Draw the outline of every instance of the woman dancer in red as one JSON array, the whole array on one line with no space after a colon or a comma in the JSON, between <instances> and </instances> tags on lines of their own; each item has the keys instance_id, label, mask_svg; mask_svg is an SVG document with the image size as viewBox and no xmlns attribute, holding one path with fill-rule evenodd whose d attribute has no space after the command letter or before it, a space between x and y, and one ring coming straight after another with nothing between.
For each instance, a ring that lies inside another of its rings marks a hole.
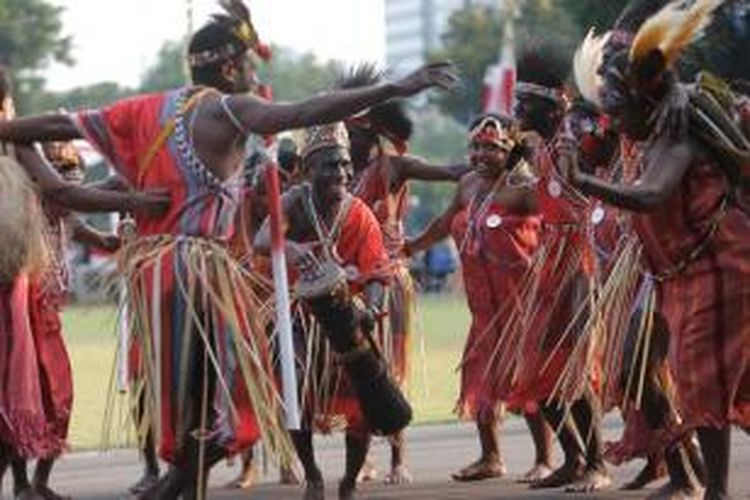
<instances>
[{"instance_id":1,"label":"woman dancer in red","mask_svg":"<svg viewBox=\"0 0 750 500\"><path fill-rule=\"evenodd\" d=\"M461 365L461 391L456 409L459 415L476 421L481 447L481 456L477 461L453 475L454 479L465 481L499 477L506 474L496 431L502 416L501 406L511 389L514 367L500 362L501 352L508 349L506 331L510 317L517 316L521 294L518 286L530 268L532 255L537 246L541 222L536 212L533 175L522 155L523 146L519 144L516 124L504 117L485 115L476 120L470 130L470 159L474 171L462 179L452 203L444 213L434 220L421 235L406 244L408 254L426 249L451 233L460 252L468 304L472 315L472 322Z\"/></svg>"}]
</instances>

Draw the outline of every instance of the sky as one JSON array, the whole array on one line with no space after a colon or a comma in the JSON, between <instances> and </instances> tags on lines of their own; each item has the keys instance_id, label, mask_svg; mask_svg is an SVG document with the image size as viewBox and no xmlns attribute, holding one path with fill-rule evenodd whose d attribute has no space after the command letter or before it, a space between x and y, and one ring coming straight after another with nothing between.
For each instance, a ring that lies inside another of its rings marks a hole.
<instances>
[{"instance_id":1,"label":"sky","mask_svg":"<svg viewBox=\"0 0 750 500\"><path fill-rule=\"evenodd\" d=\"M45 73L49 89L60 90L103 81L114 81L127 86L135 86L146 69L154 60L159 48L165 40L181 38L187 31L187 5L190 0L48 0L65 8L63 16L64 33L73 36L73 56L76 62L73 66L52 65ZM385 55L384 0L245 0L251 9L253 20L262 40L303 52L312 52L322 60L333 59L347 62L370 61L383 63ZM194 27L199 27L211 14L219 10L217 0L192 0Z\"/></svg>"}]
</instances>

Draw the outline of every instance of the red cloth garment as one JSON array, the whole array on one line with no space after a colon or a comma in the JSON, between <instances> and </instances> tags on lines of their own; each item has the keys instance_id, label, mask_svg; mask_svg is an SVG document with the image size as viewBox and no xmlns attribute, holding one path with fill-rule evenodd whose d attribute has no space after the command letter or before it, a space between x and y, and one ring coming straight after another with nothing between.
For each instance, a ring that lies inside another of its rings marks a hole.
<instances>
[{"instance_id":1,"label":"red cloth garment","mask_svg":"<svg viewBox=\"0 0 750 500\"><path fill-rule=\"evenodd\" d=\"M22 274L17 277L12 285L0 287L0 381L0 440L22 458L50 458L59 455L66 447L65 440L72 399L72 387L70 383L70 368L60 334L58 312L48 301L39 299L43 296L38 279Z\"/></svg>"},{"instance_id":2,"label":"red cloth garment","mask_svg":"<svg viewBox=\"0 0 750 500\"><path fill-rule=\"evenodd\" d=\"M649 271L666 279L656 282L659 309L667 321L670 333L669 365L676 383L678 409L686 429L704 426L722 427L734 423L744 426L750 425L750 219L736 207L724 207L725 181L717 165L703 163L692 166L674 194L654 212L633 215L634 227L641 240Z\"/></svg>"},{"instance_id":3,"label":"red cloth garment","mask_svg":"<svg viewBox=\"0 0 750 500\"><path fill-rule=\"evenodd\" d=\"M161 457L171 462L178 459L182 416L179 406L183 394L200 381L203 349L214 351L215 361L210 363L209 372L223 380L213 395L209 415L216 416L209 431L229 450L248 448L260 435L256 422L235 412L236 404L248 396L242 371L236 339L240 337L263 352L260 359L248 359L252 369L266 372L255 379L261 385L273 371L265 330L257 325L257 306L251 297L240 297L217 306L215 294L203 292L204 288L220 286L220 279L238 279L229 255L211 250L206 258L211 260L210 267L202 273L188 266L191 258L209 242L223 248L232 235L234 218L242 188L241 167L236 178L220 180L196 156L184 114L188 100L201 90L194 88L184 88L164 93L141 96L121 101L101 109L81 112L73 117L81 132L136 189L168 189L172 202L168 213L158 219L137 218L138 238L133 250L141 263L130 281L130 314L140 314L134 342L140 343L140 355L131 356L134 371L146 377L152 397L144 398L147 404L160 406L146 413L158 420L157 440ZM141 164L171 119L176 128L147 164ZM243 317L239 332L226 319ZM263 399L274 400L276 396L261 391ZM157 253L153 249L166 241L166 245ZM147 237L159 235L167 237L161 240ZM201 330L208 333L205 339L200 334Z\"/></svg>"},{"instance_id":4,"label":"red cloth garment","mask_svg":"<svg viewBox=\"0 0 750 500\"><path fill-rule=\"evenodd\" d=\"M341 225L334 249L350 278L350 290L354 296L361 293L364 285L372 281L382 281L387 283L389 279L389 261L379 224L373 213L361 199L352 197ZM354 390L337 358L321 351L326 349L318 349L318 358L314 363L334 365L326 367L320 366L314 367L313 371L321 370L328 375L316 373L326 379L314 382L314 387L327 387L328 397L322 402L319 394L308 393L304 395L303 403L308 413L312 413L313 423L316 429L322 432L327 432L335 428L346 427L349 431L361 432L366 429L366 423ZM306 352L298 352L298 357L304 362L307 356ZM304 338L297 345L308 345Z\"/></svg>"},{"instance_id":5,"label":"red cloth garment","mask_svg":"<svg viewBox=\"0 0 750 500\"><path fill-rule=\"evenodd\" d=\"M379 330L379 339L383 353L393 374L403 388L408 382L410 363L410 346L415 328L413 324L416 311L416 293L409 269L408 262L403 256L403 248L405 240L405 221L409 207L409 183L403 182L395 192L391 192L391 157L386 151L378 150L362 174L354 193L369 206L380 224L385 246L391 259L392 279L388 292L387 321Z\"/></svg>"},{"instance_id":6,"label":"red cloth garment","mask_svg":"<svg viewBox=\"0 0 750 500\"><path fill-rule=\"evenodd\" d=\"M476 202L455 217L452 223L452 234L460 253L466 295L472 319L461 365L461 390L456 410L462 417L473 418L493 409L508 397L513 384L515 352L514 346L509 344L513 336L506 333L510 318L520 313L522 296L521 287L531 267L533 255L539 244L541 221L538 216L520 216L509 213L504 205L494 202L482 207Z\"/></svg>"},{"instance_id":7,"label":"red cloth garment","mask_svg":"<svg viewBox=\"0 0 750 500\"><path fill-rule=\"evenodd\" d=\"M534 412L538 402L546 400L552 395L565 367L569 363L572 349L578 338L570 329L582 298L577 292L582 282L592 275L595 267L595 254L588 236L590 209L586 198L569 186L557 172L554 161L545 144L541 143L537 148L534 163L539 178L537 194L543 225L540 247L537 258L544 260L536 269L536 285L527 288L534 291L525 297L526 307L530 308L527 326L523 333L521 362L518 367L516 383L508 402L510 407Z\"/></svg>"},{"instance_id":8,"label":"red cloth garment","mask_svg":"<svg viewBox=\"0 0 750 500\"><path fill-rule=\"evenodd\" d=\"M390 157L385 153L380 153L373 158L367 169L363 172L355 190L354 194L370 207L381 226L385 245L391 258L400 258L404 243L404 222L408 213L409 203L409 185L404 181L396 192L391 192L391 168Z\"/></svg>"},{"instance_id":9,"label":"red cloth garment","mask_svg":"<svg viewBox=\"0 0 750 500\"><path fill-rule=\"evenodd\" d=\"M360 292L363 285L370 281L381 281L387 283L390 279L389 260L379 223L373 213L365 203L357 197L353 197L348 208L348 212L342 224L335 247L336 251L346 269L350 272L350 283L355 294Z\"/></svg>"}]
</instances>

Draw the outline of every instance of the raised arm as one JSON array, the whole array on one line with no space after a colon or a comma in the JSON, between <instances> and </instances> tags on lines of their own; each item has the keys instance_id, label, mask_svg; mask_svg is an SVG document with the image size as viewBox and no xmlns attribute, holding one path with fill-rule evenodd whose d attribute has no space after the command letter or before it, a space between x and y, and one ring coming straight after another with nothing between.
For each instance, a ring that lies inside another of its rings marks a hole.
<instances>
[{"instance_id":1,"label":"raised arm","mask_svg":"<svg viewBox=\"0 0 750 500\"><path fill-rule=\"evenodd\" d=\"M123 193L93 189L67 182L49 165L36 150L29 146L19 146L16 150L18 160L37 185L43 197L48 199L63 207L76 211L87 212L129 211L143 214L149 216L159 216L169 208L169 196L164 193L150 193L127 192Z\"/></svg>"},{"instance_id":2,"label":"raised arm","mask_svg":"<svg viewBox=\"0 0 750 500\"><path fill-rule=\"evenodd\" d=\"M63 114L47 114L38 116L19 118L0 122L0 140L7 142L12 142L29 144L35 142L58 141L68 141L83 138L70 116Z\"/></svg>"},{"instance_id":3,"label":"raised arm","mask_svg":"<svg viewBox=\"0 0 750 500\"><path fill-rule=\"evenodd\" d=\"M406 242L405 249L407 256L412 256L433 246L450 235L451 225L455 216L460 212L463 206L460 186L456 191L451 203L442 214L431 221L423 232L415 238Z\"/></svg>"},{"instance_id":4,"label":"raised arm","mask_svg":"<svg viewBox=\"0 0 750 500\"><path fill-rule=\"evenodd\" d=\"M429 163L420 157L412 156L391 157L391 162L394 168L397 180L401 182L411 180L415 180L433 182L445 181L452 182L457 182L467 173L471 170L470 166L465 164L445 165L434 165Z\"/></svg>"},{"instance_id":5,"label":"raised arm","mask_svg":"<svg viewBox=\"0 0 750 500\"><path fill-rule=\"evenodd\" d=\"M650 212L666 201L676 189L695 158L694 144L687 142L678 143L664 138L653 145L654 151L648 157L644 174L634 184L615 184L582 172L579 167L575 145L560 145L560 161L569 163L563 168L568 169L569 181L584 193L598 198L607 203L618 207L637 212Z\"/></svg>"},{"instance_id":6,"label":"raised arm","mask_svg":"<svg viewBox=\"0 0 750 500\"><path fill-rule=\"evenodd\" d=\"M370 107L392 98L413 96L427 89L434 87L449 89L455 85L457 79L449 63L434 63L426 66L400 80L362 88L333 91L298 103L271 103L249 95L233 96L227 100L229 108L239 121L245 131L260 134L273 134L286 130L306 127L317 124L339 121Z\"/></svg>"}]
</instances>

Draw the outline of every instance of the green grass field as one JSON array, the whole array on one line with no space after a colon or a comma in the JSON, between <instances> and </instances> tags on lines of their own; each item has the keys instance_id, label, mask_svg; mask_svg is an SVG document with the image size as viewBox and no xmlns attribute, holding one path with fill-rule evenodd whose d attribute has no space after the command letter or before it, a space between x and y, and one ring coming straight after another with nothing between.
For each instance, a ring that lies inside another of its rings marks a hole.
<instances>
[{"instance_id":1,"label":"green grass field","mask_svg":"<svg viewBox=\"0 0 750 500\"><path fill-rule=\"evenodd\" d=\"M424 296L419 303L420 334L413 343L412 382L409 391L416 413L416 423L443 421L454 419L452 412L458 389L458 375L456 371L467 331L468 315L462 296ZM75 403L70 438L71 446L77 450L95 448L102 444L102 425L115 362L115 334L116 310L111 307L71 307L64 313L64 330L73 366L75 389ZM114 406L115 444L123 445L133 441L126 419L125 398L117 398Z\"/></svg>"}]
</instances>

